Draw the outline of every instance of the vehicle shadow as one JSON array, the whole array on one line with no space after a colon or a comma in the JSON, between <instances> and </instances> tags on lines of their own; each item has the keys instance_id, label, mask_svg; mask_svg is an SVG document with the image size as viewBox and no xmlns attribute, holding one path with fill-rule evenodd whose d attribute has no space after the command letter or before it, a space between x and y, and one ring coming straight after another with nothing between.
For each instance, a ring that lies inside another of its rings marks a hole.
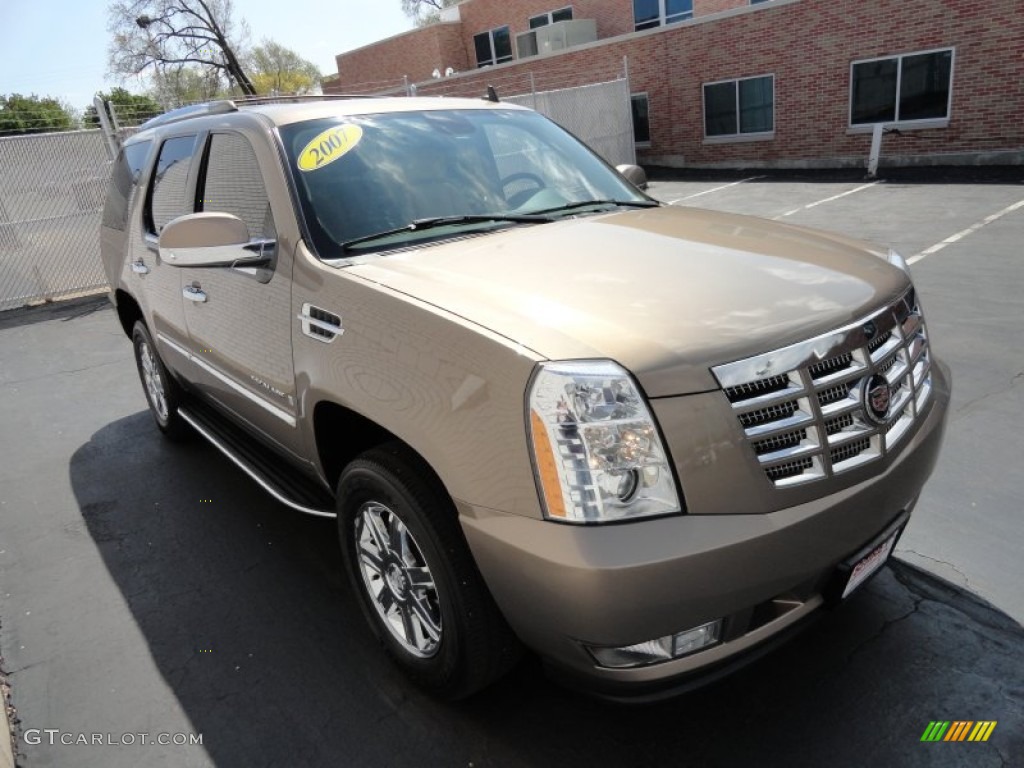
<instances>
[{"instance_id":1,"label":"vehicle shadow","mask_svg":"<svg viewBox=\"0 0 1024 768\"><path fill-rule=\"evenodd\" d=\"M621 707L567 691L546 680L537 660L528 657L509 677L471 700L454 706L437 702L408 685L372 640L341 576L333 521L302 517L274 502L206 443L169 444L158 435L145 411L104 426L74 453L70 466L71 483L87 529L143 634L157 666L217 766L525 766L784 765L945 764L965 757L919 741L930 719L992 719L1020 723L1024 698L1020 667L1024 630L1008 617L954 588L901 564L885 570L839 610L828 613L796 639L728 679L675 700L645 707ZM1004 739L971 746L972 765L995 764L1021 754L1007 727Z\"/></svg>"}]
</instances>

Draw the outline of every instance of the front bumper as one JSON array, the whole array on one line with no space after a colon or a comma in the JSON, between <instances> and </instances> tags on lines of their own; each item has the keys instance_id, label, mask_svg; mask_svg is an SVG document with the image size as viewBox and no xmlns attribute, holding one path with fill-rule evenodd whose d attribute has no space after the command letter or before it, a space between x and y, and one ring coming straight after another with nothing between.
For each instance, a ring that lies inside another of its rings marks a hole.
<instances>
[{"instance_id":1,"label":"front bumper","mask_svg":"<svg viewBox=\"0 0 1024 768\"><path fill-rule=\"evenodd\" d=\"M609 696L630 697L668 688L702 670L716 669L760 648L808 619L823 603L823 595L839 563L873 539L903 512L910 512L938 457L949 399L949 372L940 362L934 365L934 400L897 457L878 474L827 496L766 514L693 514L614 525L576 527L477 508L462 508L461 522L477 563L502 612L520 638L566 676ZM624 646L675 633L720 618L725 619L722 643L688 656L644 667L613 669L597 666L584 645Z\"/></svg>"}]
</instances>

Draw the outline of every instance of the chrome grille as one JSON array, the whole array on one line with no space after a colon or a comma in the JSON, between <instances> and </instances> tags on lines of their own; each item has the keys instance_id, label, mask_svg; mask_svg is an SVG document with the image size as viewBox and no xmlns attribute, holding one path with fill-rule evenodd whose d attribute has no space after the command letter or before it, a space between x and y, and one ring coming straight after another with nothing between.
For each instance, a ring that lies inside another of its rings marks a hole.
<instances>
[{"instance_id":1,"label":"chrome grille","mask_svg":"<svg viewBox=\"0 0 1024 768\"><path fill-rule=\"evenodd\" d=\"M784 488L830 477L879 458L894 450L930 400L932 385L927 330L913 288L903 298L857 323L786 348L713 368L751 448L751 456L775 487ZM889 388L889 407L884 416L865 391L870 388L883 397L882 379Z\"/></svg>"}]
</instances>

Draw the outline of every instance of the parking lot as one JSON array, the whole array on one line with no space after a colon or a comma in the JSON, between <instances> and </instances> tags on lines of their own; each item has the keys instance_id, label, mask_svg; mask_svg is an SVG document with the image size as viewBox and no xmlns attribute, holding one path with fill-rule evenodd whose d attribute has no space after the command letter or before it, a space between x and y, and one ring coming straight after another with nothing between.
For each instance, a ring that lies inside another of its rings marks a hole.
<instances>
[{"instance_id":1,"label":"parking lot","mask_svg":"<svg viewBox=\"0 0 1024 768\"><path fill-rule=\"evenodd\" d=\"M388 766L932 765L995 766L1024 764L1024 557L1024 417L1024 262L1024 169L996 183L787 179L750 176L651 182L650 194L675 205L714 208L832 230L892 245L911 261L934 350L953 370L954 394L943 454L890 566L849 601L787 645L721 683L653 707L622 708L577 695L550 683L530 657L505 680L463 705L439 704L414 690L377 650L341 577L332 521L301 517L271 500L205 443L173 445L161 440L147 411L127 340L107 304L93 300L0 314L0 653L17 715L19 766ZM25 737L34 728L76 734L202 734L202 745L53 744ZM988 743L920 743L923 730L933 720L998 720Z\"/></svg>"}]
</instances>

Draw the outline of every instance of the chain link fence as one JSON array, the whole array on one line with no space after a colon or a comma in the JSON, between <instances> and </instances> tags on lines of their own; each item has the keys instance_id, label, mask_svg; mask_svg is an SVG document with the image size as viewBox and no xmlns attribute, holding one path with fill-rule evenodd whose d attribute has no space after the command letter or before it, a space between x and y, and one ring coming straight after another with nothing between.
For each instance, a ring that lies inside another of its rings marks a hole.
<instances>
[{"instance_id":1,"label":"chain link fence","mask_svg":"<svg viewBox=\"0 0 1024 768\"><path fill-rule=\"evenodd\" d=\"M0 137L0 310L102 290L107 286L99 257L99 228L110 169L110 145L100 129ZM489 85L494 85L503 100L537 109L579 137L613 165L635 162L629 81L622 71L592 72L592 79L607 79L579 86L577 76L571 74L522 72L494 73L484 71L417 84L390 81L367 84L366 91L382 95L481 96ZM134 114L131 108L112 106L113 127L123 140L150 114Z\"/></svg>"},{"instance_id":2,"label":"chain link fence","mask_svg":"<svg viewBox=\"0 0 1024 768\"><path fill-rule=\"evenodd\" d=\"M59 298L104 288L106 281L99 259L99 224L110 168L110 160L103 136L98 130L0 137L0 311L38 301Z\"/></svg>"}]
</instances>

